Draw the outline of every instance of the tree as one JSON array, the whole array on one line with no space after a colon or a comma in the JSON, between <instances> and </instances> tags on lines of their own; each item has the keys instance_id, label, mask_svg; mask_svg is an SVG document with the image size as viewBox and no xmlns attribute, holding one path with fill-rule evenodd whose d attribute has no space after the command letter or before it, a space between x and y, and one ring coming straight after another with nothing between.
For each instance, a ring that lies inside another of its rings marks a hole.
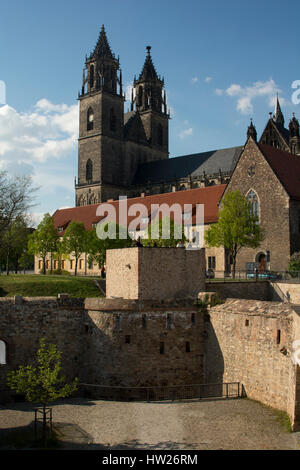
<instances>
[{"instance_id":1,"label":"tree","mask_svg":"<svg viewBox=\"0 0 300 470\"><path fill-rule=\"evenodd\" d=\"M83 223L81 222L73 221L67 228L63 237L62 246L62 250L65 254L69 255L73 254L75 261L75 276L77 275L78 261L82 254L87 251L87 232Z\"/></svg>"},{"instance_id":2,"label":"tree","mask_svg":"<svg viewBox=\"0 0 300 470\"><path fill-rule=\"evenodd\" d=\"M26 366L20 365L18 369L7 372L7 382L10 388L17 393L24 394L27 401L42 404L43 408L44 423L43 430L43 434L44 440L46 435L46 408L49 403L60 398L64 398L72 394L77 388L78 381L77 377L71 384L66 383L65 377L61 375L61 354L54 343L47 346L44 337L40 341L40 348L38 349L35 364Z\"/></svg>"},{"instance_id":3,"label":"tree","mask_svg":"<svg viewBox=\"0 0 300 470\"><path fill-rule=\"evenodd\" d=\"M147 237L143 239L143 245L146 246L172 247L176 247L179 241L182 241L183 245L187 240L187 239L184 233L184 224L180 224L176 223L171 219L167 217L161 219L155 218L148 228Z\"/></svg>"},{"instance_id":4,"label":"tree","mask_svg":"<svg viewBox=\"0 0 300 470\"><path fill-rule=\"evenodd\" d=\"M43 261L43 274L46 275L46 257L49 252L51 255L56 251L56 247L58 242L58 234L56 229L54 226L53 218L47 213L36 229L33 234L29 236L28 247L29 252L35 255L39 255Z\"/></svg>"},{"instance_id":5,"label":"tree","mask_svg":"<svg viewBox=\"0 0 300 470\"><path fill-rule=\"evenodd\" d=\"M238 190L236 191L227 193L222 200L222 206L219 212L219 218L217 223L210 226L205 235L205 240L208 246L220 247L222 246L227 250L233 261L233 276L235 277L237 253L244 247L257 248L264 239L264 231L260 226L258 216L253 212L251 203Z\"/></svg>"},{"instance_id":6,"label":"tree","mask_svg":"<svg viewBox=\"0 0 300 470\"><path fill-rule=\"evenodd\" d=\"M13 220L5 232L3 233L2 238L0 253L1 259L5 262L6 268L6 272L8 275L11 267L13 265L16 274L18 271L18 269L21 265L25 268L24 262L26 257L26 264L32 264L32 256L29 257L27 250L28 240L29 236L32 231L28 226L28 222L23 216L19 216Z\"/></svg>"},{"instance_id":7,"label":"tree","mask_svg":"<svg viewBox=\"0 0 300 470\"><path fill-rule=\"evenodd\" d=\"M129 234L127 229L113 222L107 222L97 227L97 230L94 228L88 231L87 236L87 244L88 262L96 262L100 266L104 266L106 259L106 251L109 249L114 249L130 247L132 246L132 240ZM109 233L110 230L113 237L112 239L108 236L104 239L104 235ZM124 238L120 237L121 233L124 233ZM102 232L100 235L100 231Z\"/></svg>"},{"instance_id":8,"label":"tree","mask_svg":"<svg viewBox=\"0 0 300 470\"><path fill-rule=\"evenodd\" d=\"M33 205L34 195L38 188L34 187L30 176L19 176L9 177L6 172L1 171L0 174L0 242L2 239L3 235L10 225L17 217L24 216Z\"/></svg>"},{"instance_id":9,"label":"tree","mask_svg":"<svg viewBox=\"0 0 300 470\"><path fill-rule=\"evenodd\" d=\"M293 275L297 275L297 273L299 278L300 268L300 254L298 251L291 256L289 263L289 270Z\"/></svg>"}]
</instances>

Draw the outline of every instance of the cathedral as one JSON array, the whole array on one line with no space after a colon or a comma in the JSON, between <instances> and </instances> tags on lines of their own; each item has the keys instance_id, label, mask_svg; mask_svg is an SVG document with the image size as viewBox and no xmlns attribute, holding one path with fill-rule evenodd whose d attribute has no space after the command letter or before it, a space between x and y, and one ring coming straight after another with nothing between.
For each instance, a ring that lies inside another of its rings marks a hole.
<instances>
[{"instance_id":1,"label":"cathedral","mask_svg":"<svg viewBox=\"0 0 300 470\"><path fill-rule=\"evenodd\" d=\"M139 75L134 77L130 108L129 112L124 112L125 98L119 59L112 52L103 25L94 52L86 57L81 91L78 97L80 104L80 119L78 149L78 178L75 182L76 206L84 206L118 199L119 196L138 197L142 194L148 195L172 192L228 183L245 145L173 158L169 158L169 125L170 113L168 112L163 79L157 73L151 57L151 46L147 47L145 62ZM300 155L299 121L293 115L287 130L277 95L275 111L270 116L259 142L293 154ZM257 143L257 132L251 120L247 133L247 138L252 137Z\"/></svg>"}]
</instances>

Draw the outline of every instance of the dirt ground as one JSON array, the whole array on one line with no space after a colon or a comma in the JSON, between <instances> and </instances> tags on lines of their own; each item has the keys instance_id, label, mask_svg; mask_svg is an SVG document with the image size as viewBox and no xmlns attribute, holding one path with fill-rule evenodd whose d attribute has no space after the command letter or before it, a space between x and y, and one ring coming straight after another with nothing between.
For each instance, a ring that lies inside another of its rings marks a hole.
<instances>
[{"instance_id":1,"label":"dirt ground","mask_svg":"<svg viewBox=\"0 0 300 470\"><path fill-rule=\"evenodd\" d=\"M106 450L110 449L195 450L299 450L298 434L287 432L284 426L278 419L278 413L256 402L246 399L222 401L202 401L149 403L96 401L85 399L72 399L53 404L53 417L54 427L59 433L65 449L79 449ZM28 428L34 421L34 407L30 404L15 404L0 408L0 446L2 436L15 429Z\"/></svg>"}]
</instances>

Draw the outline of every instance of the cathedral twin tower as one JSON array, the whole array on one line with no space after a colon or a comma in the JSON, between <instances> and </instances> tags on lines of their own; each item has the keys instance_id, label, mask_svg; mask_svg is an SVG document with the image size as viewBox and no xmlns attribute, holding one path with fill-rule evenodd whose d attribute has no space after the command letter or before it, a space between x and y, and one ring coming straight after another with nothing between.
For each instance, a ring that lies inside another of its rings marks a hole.
<instances>
[{"instance_id":1,"label":"cathedral twin tower","mask_svg":"<svg viewBox=\"0 0 300 470\"><path fill-rule=\"evenodd\" d=\"M88 205L106 201L110 199L116 199L121 195L130 196L132 192L134 176L138 167L146 163L169 158L168 130L169 116L167 111L166 96L164 89L164 80L157 75L151 56L151 47L147 46L147 54L143 68L138 78L134 78L131 101L131 111L124 113L124 107L125 97L123 92L122 75L119 61L111 51L103 25L94 52L86 59L81 92L79 93L80 113L78 152L78 179L75 185L76 193L76 206Z\"/></svg>"}]
</instances>

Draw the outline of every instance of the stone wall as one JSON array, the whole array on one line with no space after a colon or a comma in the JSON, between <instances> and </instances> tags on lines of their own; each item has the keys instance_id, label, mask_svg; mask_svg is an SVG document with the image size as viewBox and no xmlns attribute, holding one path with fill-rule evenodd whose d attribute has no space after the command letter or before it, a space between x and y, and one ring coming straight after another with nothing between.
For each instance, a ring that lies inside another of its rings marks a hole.
<instances>
[{"instance_id":1,"label":"stone wall","mask_svg":"<svg viewBox=\"0 0 300 470\"><path fill-rule=\"evenodd\" d=\"M141 302L121 299L71 299L63 297L55 298L15 299L0 299L0 340L5 341L7 352L7 363L0 365L0 399L5 399L6 381L6 372L22 364L26 365L31 362L36 355L41 337L45 338L48 343L54 343L62 353L63 372L69 380L78 377L81 383L108 385L131 386L175 385L182 384L203 383L203 315L199 313L192 300L164 302L145 301Z\"/></svg>"},{"instance_id":2,"label":"stone wall","mask_svg":"<svg viewBox=\"0 0 300 470\"><path fill-rule=\"evenodd\" d=\"M300 428L297 384L299 380L297 368L292 361L292 344L299 334L299 319L290 305L286 303L228 299L225 304L213 307L209 310L210 321L205 323L205 329L207 336L205 347L205 379L208 383L229 382L240 382L243 386L248 397L275 408L286 411L289 415L295 430Z\"/></svg>"},{"instance_id":3,"label":"stone wall","mask_svg":"<svg viewBox=\"0 0 300 470\"><path fill-rule=\"evenodd\" d=\"M116 386L159 386L203 383L203 349L204 345L203 328L203 316L191 302L185 304L181 302L177 306L175 302L150 302L121 301L117 299L88 299L86 303L87 324L89 329L87 347L84 354L84 363L86 364L84 381L89 383Z\"/></svg>"},{"instance_id":4,"label":"stone wall","mask_svg":"<svg viewBox=\"0 0 300 470\"><path fill-rule=\"evenodd\" d=\"M259 282L248 281L250 282L244 281L239 282L235 281L227 281L225 282L217 281L215 282L211 282L206 284L207 290L212 292L219 293L220 298L224 299L231 298L243 299L258 300L271 300L272 290L268 281L257 281Z\"/></svg>"},{"instance_id":5,"label":"stone wall","mask_svg":"<svg viewBox=\"0 0 300 470\"><path fill-rule=\"evenodd\" d=\"M205 250L189 250L177 248L145 248L132 248L107 251L106 294L107 297L120 297L130 299L158 299L185 298L189 296L196 298L199 291L205 290Z\"/></svg>"}]
</instances>

